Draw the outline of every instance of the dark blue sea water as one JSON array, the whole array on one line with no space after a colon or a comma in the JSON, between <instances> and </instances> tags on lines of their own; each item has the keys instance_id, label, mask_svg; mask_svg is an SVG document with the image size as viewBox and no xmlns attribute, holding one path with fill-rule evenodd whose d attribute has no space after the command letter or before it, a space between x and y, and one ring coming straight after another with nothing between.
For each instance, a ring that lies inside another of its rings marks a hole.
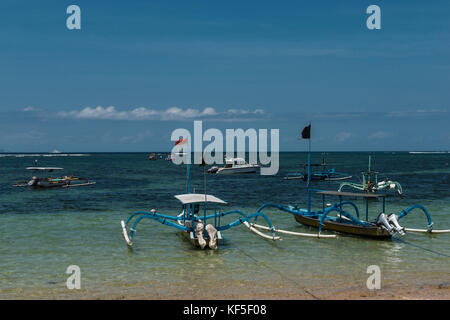
<instances>
[{"instance_id":1,"label":"dark blue sea water","mask_svg":"<svg viewBox=\"0 0 450 320\"><path fill-rule=\"evenodd\" d=\"M367 270L368 265L380 265L384 286L434 284L449 281L450 234L431 235L409 233L403 237L382 241L339 235L337 239L302 238L285 235L280 243L264 240L242 226L223 232L225 238L217 251L195 249L174 229L149 220L140 223L134 239L134 251L129 251L122 237L120 223L134 211L156 209L161 213L177 215L181 206L174 196L186 192L186 168L164 160L166 153L158 161L148 161L148 153L92 153L88 154L9 155L0 153L0 298L44 298L73 297L77 294L83 297L138 297L185 298L186 291L193 294L220 291L223 297L249 297L264 293L271 297L283 292L301 290L317 293L348 289L366 290ZM371 152L372 170L379 172L380 179L387 178L401 182L405 197L390 197L387 201L388 212L398 212L415 203L423 204L432 215L435 229L450 229L450 153ZM221 176L207 175L207 192L229 202L223 210L238 209L250 214L265 202L306 206L306 184L300 180L282 180L287 173L302 170L306 159L306 153L280 153L280 171L274 176L246 175ZM40 166L65 167L64 173L85 177L97 182L94 186L49 190L34 190L12 187L16 182L31 177L25 168L32 165L37 158ZM367 169L369 153L330 153L326 154L329 166L354 177L349 181L360 182L360 172ZM269 209L268 216L276 227L293 231L315 233L315 229L299 225L290 214ZM81 290L68 290L66 286L68 265L78 265L81 269ZM192 166L191 188L198 192L204 192L203 167ZM403 226L422 228L426 226L426 218L418 211L401 220ZM313 187L336 191L340 182L315 182ZM371 202L371 217L376 217L381 204ZM321 198L313 196L313 208L322 206ZM313 162L321 162L322 153L313 153Z\"/></svg>"}]
</instances>

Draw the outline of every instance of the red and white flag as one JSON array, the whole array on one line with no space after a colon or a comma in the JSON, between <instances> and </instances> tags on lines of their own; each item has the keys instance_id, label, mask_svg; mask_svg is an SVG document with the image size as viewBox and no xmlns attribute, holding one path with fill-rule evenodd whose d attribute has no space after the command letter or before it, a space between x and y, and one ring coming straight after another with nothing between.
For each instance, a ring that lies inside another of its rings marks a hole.
<instances>
[{"instance_id":1,"label":"red and white flag","mask_svg":"<svg viewBox=\"0 0 450 320\"><path fill-rule=\"evenodd\" d=\"M187 143L187 138L180 138L179 140L175 142L175 146Z\"/></svg>"}]
</instances>

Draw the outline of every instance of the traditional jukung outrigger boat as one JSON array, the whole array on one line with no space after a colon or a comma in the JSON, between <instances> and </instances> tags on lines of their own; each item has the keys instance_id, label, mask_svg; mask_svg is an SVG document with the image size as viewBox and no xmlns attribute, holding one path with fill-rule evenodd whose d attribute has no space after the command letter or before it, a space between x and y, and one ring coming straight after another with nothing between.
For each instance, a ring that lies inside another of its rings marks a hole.
<instances>
[{"instance_id":1,"label":"traditional jukung outrigger boat","mask_svg":"<svg viewBox=\"0 0 450 320\"><path fill-rule=\"evenodd\" d=\"M221 231L243 224L252 231L266 239L275 240L281 240L281 238L275 234L275 230L267 216L261 213L256 213L247 215L238 210L232 210L225 212L218 210L217 205L228 203L212 195L188 193L174 196L182 203L183 208L180 214L176 216L167 215L158 213L154 208L149 211L138 211L130 215L126 222L121 221L122 231L126 242L129 247L133 245L132 241L138 224L142 219L149 218L182 231L182 235L186 237L194 246L202 249L206 247L213 249L217 249L222 236ZM271 235L265 234L250 226L250 219L260 216L266 220L268 224L268 228L272 231ZM236 214L241 217L236 220L227 224L220 224L223 217L232 214ZM128 236L127 226L135 217L135 219ZM208 213L208 206L213 207L213 213ZM212 219L213 223L209 223ZM200 214L203 210L203 215Z\"/></svg>"},{"instance_id":2,"label":"traditional jukung outrigger boat","mask_svg":"<svg viewBox=\"0 0 450 320\"><path fill-rule=\"evenodd\" d=\"M327 169L319 171L313 172L311 178L312 181L335 181L344 180L352 178L352 176L347 175L343 173L340 173L336 172L334 168L330 168L332 169ZM304 181L308 181L308 175L304 173L293 172L295 173L288 173L284 178L285 180L289 180L300 179Z\"/></svg>"},{"instance_id":3,"label":"traditional jukung outrigger boat","mask_svg":"<svg viewBox=\"0 0 450 320\"><path fill-rule=\"evenodd\" d=\"M403 192L400 183L395 181L392 181L388 178L382 181L378 181L378 172L371 171L371 156L369 156L368 172L362 172L362 182L361 184L350 182L344 182L340 184L338 191L341 191L344 187L348 187L356 189L362 191L370 193L375 193L381 190L396 190L399 195L401 196Z\"/></svg>"},{"instance_id":4,"label":"traditional jukung outrigger boat","mask_svg":"<svg viewBox=\"0 0 450 320\"><path fill-rule=\"evenodd\" d=\"M326 157L325 159L325 154L322 154L322 163L318 164L310 164L310 166L319 167L323 169L315 171L311 173L311 180L318 181L332 181L345 180L353 177L344 173L336 172L334 168L327 168ZM304 181L308 181L308 173L306 172L302 173L297 172L293 173L288 173L283 179L288 180L300 179ZM305 170L306 170L309 164L304 164Z\"/></svg>"},{"instance_id":5,"label":"traditional jukung outrigger boat","mask_svg":"<svg viewBox=\"0 0 450 320\"><path fill-rule=\"evenodd\" d=\"M386 194L368 193L354 193L335 191L327 191L317 190L319 195L322 195L322 208L317 210L311 210L311 178L308 178L307 203L307 209L303 209L290 205L286 206L275 204L266 204L260 207L256 212L261 212L267 208L275 208L292 214L297 222L301 224L318 228L320 234L322 230L328 230L348 234L383 239L390 238L395 234L404 235L406 231L414 232L443 233L450 232L450 230L433 230L433 223L430 215L424 207L418 204L413 205L402 211L398 215L393 213L386 213ZM427 229L419 229L405 228L399 225L399 220L406 216L412 211L417 209L423 212L427 220ZM372 220L369 219L369 199L382 198L382 207L376 218ZM366 211L365 218L360 217L358 206L353 201L343 201L343 197L361 198L365 200ZM338 196L340 200L332 205L325 202L325 196ZM302 131L302 137L305 139L310 139L310 132L311 124ZM346 207L350 207L355 211L353 215L347 211ZM308 152L308 164L310 164L310 146ZM310 173L310 165L308 165L308 173ZM330 214L336 212L336 217ZM256 224L251 226L258 227Z\"/></svg>"},{"instance_id":6,"label":"traditional jukung outrigger boat","mask_svg":"<svg viewBox=\"0 0 450 320\"><path fill-rule=\"evenodd\" d=\"M182 204L182 212L175 216L158 213L156 209L152 209L148 211L138 211L131 214L126 221L121 220L122 233L126 242L128 247L132 247L137 225L144 219L151 219L171 227L178 229L195 247L217 249L219 243L222 238L222 231L238 226L242 224L250 230L263 238L271 240L279 240L283 239L276 233L283 233L297 236L329 238L336 238L336 235L301 233L278 229L273 226L269 218L263 212L255 212L248 215L239 210L221 211L219 205L227 205L227 202L209 194L190 193L190 154L188 151L187 170L187 193L175 196ZM238 215L237 219L229 223L223 223L224 216ZM258 217L266 220L267 226L257 225L256 221ZM263 233L257 229L264 229L270 231L270 233ZM131 225L128 232L127 227ZM134 223L130 224L134 219Z\"/></svg>"},{"instance_id":7,"label":"traditional jukung outrigger boat","mask_svg":"<svg viewBox=\"0 0 450 320\"><path fill-rule=\"evenodd\" d=\"M60 171L64 168L54 167L28 167L27 170L34 172L33 177L28 181L21 181L13 186L18 187L46 188L64 187L63 188L82 186L86 186L95 184L97 182L92 182L85 178L74 177L70 175L66 175L61 177L47 177L43 175L46 174L51 173L54 171Z\"/></svg>"}]
</instances>

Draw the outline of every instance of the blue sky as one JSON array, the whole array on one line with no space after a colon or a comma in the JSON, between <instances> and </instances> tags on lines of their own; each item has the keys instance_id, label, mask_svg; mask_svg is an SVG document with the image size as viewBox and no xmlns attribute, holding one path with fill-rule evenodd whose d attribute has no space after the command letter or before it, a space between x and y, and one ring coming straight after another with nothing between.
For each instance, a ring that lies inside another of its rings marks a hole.
<instances>
[{"instance_id":1,"label":"blue sky","mask_svg":"<svg viewBox=\"0 0 450 320\"><path fill-rule=\"evenodd\" d=\"M50 152L56 149L67 152L171 150L170 133L178 127L192 129L194 119L202 120L205 128L276 128L280 129L280 148L285 151L305 149L298 139L300 130L311 120L313 149L330 151L377 150L450 150L449 110L450 89L450 3L446 1L309 1L80 1L8 1L2 1L0 15L0 152ZM75 3L81 8L82 30L67 30L66 25L66 7ZM373 3L381 7L381 30L367 30L365 9Z\"/></svg>"}]
</instances>

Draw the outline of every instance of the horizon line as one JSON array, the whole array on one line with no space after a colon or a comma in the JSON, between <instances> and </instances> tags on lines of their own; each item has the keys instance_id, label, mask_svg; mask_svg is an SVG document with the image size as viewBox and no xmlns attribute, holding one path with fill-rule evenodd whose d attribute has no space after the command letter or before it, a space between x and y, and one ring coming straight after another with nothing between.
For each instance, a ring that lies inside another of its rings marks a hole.
<instances>
[{"instance_id":1,"label":"horizon line","mask_svg":"<svg viewBox=\"0 0 450 320\"><path fill-rule=\"evenodd\" d=\"M45 151L6 151L2 150L4 151L0 151L0 154L51 154L55 155L62 154L85 154L90 153L94 154L113 153L171 153L171 151L109 151L77 151L57 152L57 153ZM311 151L311 153L321 153L328 152L332 153L347 152L365 152L363 153L372 152L433 152L450 153L450 150L440 149L442 150L349 150L333 151L323 150ZM277 151L280 153L287 152L291 153L296 152L308 152L307 150L303 151L297 150L286 150L282 151ZM240 151L234 151L235 153ZM247 150L245 153L249 153ZM196 152L192 151L194 153ZM227 153L223 152L225 154Z\"/></svg>"}]
</instances>

